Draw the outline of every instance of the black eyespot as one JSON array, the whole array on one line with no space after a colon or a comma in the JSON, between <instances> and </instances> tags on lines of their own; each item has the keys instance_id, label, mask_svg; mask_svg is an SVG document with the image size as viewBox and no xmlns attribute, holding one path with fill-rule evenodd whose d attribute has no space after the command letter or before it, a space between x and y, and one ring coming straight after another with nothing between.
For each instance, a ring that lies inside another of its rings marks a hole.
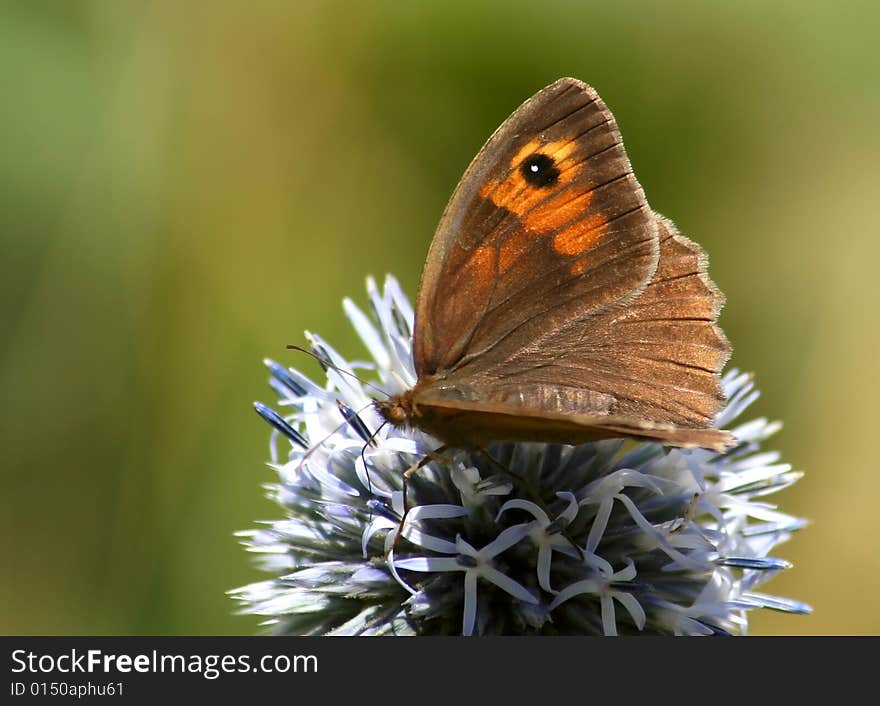
<instances>
[{"instance_id":1,"label":"black eyespot","mask_svg":"<svg viewBox=\"0 0 880 706\"><path fill-rule=\"evenodd\" d=\"M542 188L551 186L557 183L560 173L553 159L547 155L540 153L536 153L523 160L519 169L526 182L537 188Z\"/></svg>"}]
</instances>

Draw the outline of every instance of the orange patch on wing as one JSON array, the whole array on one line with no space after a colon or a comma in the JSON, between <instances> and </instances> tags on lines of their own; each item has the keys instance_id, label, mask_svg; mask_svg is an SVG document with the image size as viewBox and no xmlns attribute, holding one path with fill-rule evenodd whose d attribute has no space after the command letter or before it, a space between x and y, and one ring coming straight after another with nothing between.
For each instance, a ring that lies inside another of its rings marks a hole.
<instances>
[{"instance_id":1,"label":"orange patch on wing","mask_svg":"<svg viewBox=\"0 0 880 706\"><path fill-rule=\"evenodd\" d=\"M526 185L525 181L517 171L504 181L490 180L483 185L480 191L481 196L491 201L495 206L507 208L514 200Z\"/></svg>"},{"instance_id":2,"label":"orange patch on wing","mask_svg":"<svg viewBox=\"0 0 880 706\"><path fill-rule=\"evenodd\" d=\"M547 143L547 144L539 151L553 158L556 163L560 166L560 169L564 169L564 164L577 148L577 140L559 140Z\"/></svg>"},{"instance_id":3,"label":"orange patch on wing","mask_svg":"<svg viewBox=\"0 0 880 706\"><path fill-rule=\"evenodd\" d=\"M592 196L592 191L587 191L572 198L571 194L564 192L558 196L540 205L532 211L523 216L523 221L527 228L540 232L545 232L557 229L562 227L582 214L589 206Z\"/></svg>"},{"instance_id":4,"label":"orange patch on wing","mask_svg":"<svg viewBox=\"0 0 880 706\"><path fill-rule=\"evenodd\" d=\"M540 152L546 153L544 143L538 138L532 140L520 149L510 162L511 169L515 169L518 168L522 161L533 153Z\"/></svg>"},{"instance_id":5,"label":"orange patch on wing","mask_svg":"<svg viewBox=\"0 0 880 706\"><path fill-rule=\"evenodd\" d=\"M511 160L509 164L512 170L518 168L522 161L533 154L540 153L550 156L558 163L564 161L573 153L577 146L577 141L561 140L545 143L538 139L533 139L518 151Z\"/></svg>"},{"instance_id":6,"label":"orange patch on wing","mask_svg":"<svg viewBox=\"0 0 880 706\"><path fill-rule=\"evenodd\" d=\"M503 241L499 249L499 269L501 273L506 272L525 252L534 239L535 233L525 230L518 230L510 235L507 239Z\"/></svg>"},{"instance_id":7,"label":"orange patch on wing","mask_svg":"<svg viewBox=\"0 0 880 706\"><path fill-rule=\"evenodd\" d=\"M489 246L481 246L475 250L465 265L463 273L465 280L465 290L480 293L488 290L495 276L496 248Z\"/></svg>"},{"instance_id":8,"label":"orange patch on wing","mask_svg":"<svg viewBox=\"0 0 880 706\"><path fill-rule=\"evenodd\" d=\"M559 181L553 186L554 190L568 183L576 177L579 171L572 156L577 147L577 141L562 140L546 143L538 139L534 139L521 148L509 162L511 173L503 180L488 180L480 190L480 195L499 207L505 208L518 216L522 216L546 199L549 192L544 189L536 188L528 183L519 171L519 167L523 161L533 154L543 154L552 158L556 169L560 172Z\"/></svg>"},{"instance_id":9,"label":"orange patch on wing","mask_svg":"<svg viewBox=\"0 0 880 706\"><path fill-rule=\"evenodd\" d=\"M554 236L552 244L555 251L561 255L572 256L582 254L596 244L604 236L607 225L607 219L604 215L597 213L571 225Z\"/></svg>"}]
</instances>

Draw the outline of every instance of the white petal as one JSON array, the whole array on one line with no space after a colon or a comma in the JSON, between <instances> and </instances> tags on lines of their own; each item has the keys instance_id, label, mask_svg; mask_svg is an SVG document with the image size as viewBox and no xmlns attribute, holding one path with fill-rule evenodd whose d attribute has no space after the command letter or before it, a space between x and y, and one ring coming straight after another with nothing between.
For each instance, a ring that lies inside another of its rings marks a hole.
<instances>
[{"instance_id":1,"label":"white petal","mask_svg":"<svg viewBox=\"0 0 880 706\"><path fill-rule=\"evenodd\" d=\"M430 572L465 571L466 567L462 566L454 557L408 557L401 559L397 559L393 562L395 567L418 572Z\"/></svg>"},{"instance_id":2,"label":"white petal","mask_svg":"<svg viewBox=\"0 0 880 706\"><path fill-rule=\"evenodd\" d=\"M307 460L309 472L324 486L323 490L324 494L329 491L335 491L351 497L359 497L361 492L339 479L334 472L330 463L327 467L321 464L314 456Z\"/></svg>"},{"instance_id":3,"label":"white petal","mask_svg":"<svg viewBox=\"0 0 880 706\"><path fill-rule=\"evenodd\" d=\"M768 425L767 418L757 418L732 429L730 431L737 441L744 442L759 441L764 439L770 435L766 433Z\"/></svg>"},{"instance_id":4,"label":"white petal","mask_svg":"<svg viewBox=\"0 0 880 706\"><path fill-rule=\"evenodd\" d=\"M343 308L353 326L379 367L384 368L390 367L390 358L378 331L368 317L356 306L352 300L347 297L343 301Z\"/></svg>"},{"instance_id":5,"label":"white petal","mask_svg":"<svg viewBox=\"0 0 880 706\"><path fill-rule=\"evenodd\" d=\"M410 542L425 549L438 552L455 555L459 554L458 548L455 543L449 541L429 534L412 525L408 516L404 524L403 535Z\"/></svg>"},{"instance_id":6,"label":"white petal","mask_svg":"<svg viewBox=\"0 0 880 706\"><path fill-rule=\"evenodd\" d=\"M552 588L550 582L550 572L552 557L552 549L546 544L539 547L537 566L537 573L539 585L542 589L552 594L559 593Z\"/></svg>"},{"instance_id":7,"label":"white petal","mask_svg":"<svg viewBox=\"0 0 880 706\"><path fill-rule=\"evenodd\" d=\"M498 537L480 550L478 554L480 558L484 560L491 559L517 543L529 534L530 527L530 523L526 524L524 523L507 528L500 533Z\"/></svg>"},{"instance_id":8,"label":"white petal","mask_svg":"<svg viewBox=\"0 0 880 706\"><path fill-rule=\"evenodd\" d=\"M384 286L386 294L404 317L411 331L414 329L414 313L409 300L403 292L397 280L392 275L387 275Z\"/></svg>"},{"instance_id":9,"label":"white petal","mask_svg":"<svg viewBox=\"0 0 880 706\"><path fill-rule=\"evenodd\" d=\"M748 407L760 397L760 393L756 390L752 390L754 384L750 383L735 394L729 401L725 408L717 415L715 423L717 427L723 427L727 426L743 412ZM740 439L746 438L734 432L735 438Z\"/></svg>"},{"instance_id":10,"label":"white petal","mask_svg":"<svg viewBox=\"0 0 880 706\"><path fill-rule=\"evenodd\" d=\"M629 613L640 632L644 628L646 621L646 615L644 610L636 598L631 594L627 592L617 591L610 591L611 595L623 605Z\"/></svg>"},{"instance_id":11,"label":"white petal","mask_svg":"<svg viewBox=\"0 0 880 706\"><path fill-rule=\"evenodd\" d=\"M365 463L362 455L359 453L355 460L355 468L356 474L363 487L375 496L385 498L391 498L392 493L389 489L385 488L378 477L376 478L370 475Z\"/></svg>"},{"instance_id":12,"label":"white petal","mask_svg":"<svg viewBox=\"0 0 880 706\"><path fill-rule=\"evenodd\" d=\"M462 517L468 514L467 509L463 506L451 504L433 504L431 505L423 505L415 507L410 510L409 516L412 520L425 519L442 519Z\"/></svg>"},{"instance_id":13,"label":"white petal","mask_svg":"<svg viewBox=\"0 0 880 706\"><path fill-rule=\"evenodd\" d=\"M464 586L464 605L462 635L467 636L472 635L475 623L477 603L477 576L475 572L469 571L465 573Z\"/></svg>"},{"instance_id":14,"label":"white petal","mask_svg":"<svg viewBox=\"0 0 880 706\"><path fill-rule=\"evenodd\" d=\"M594 595L600 593L601 587L598 581L594 579L585 579L568 585L559 592L550 604L550 610L552 610L573 597L584 594L589 594Z\"/></svg>"},{"instance_id":15,"label":"white petal","mask_svg":"<svg viewBox=\"0 0 880 706\"><path fill-rule=\"evenodd\" d=\"M506 502L500 507L495 519L496 523L505 511L512 509L519 509L530 513L537 521L541 527L545 527L550 524L549 516L536 504L530 501L519 499L513 499Z\"/></svg>"},{"instance_id":16,"label":"white petal","mask_svg":"<svg viewBox=\"0 0 880 706\"><path fill-rule=\"evenodd\" d=\"M626 558L626 567L613 574L612 579L615 581L632 581L637 575L636 567L632 559Z\"/></svg>"},{"instance_id":17,"label":"white petal","mask_svg":"<svg viewBox=\"0 0 880 706\"><path fill-rule=\"evenodd\" d=\"M367 559L368 553L368 545L371 538L378 532L384 530L395 530L398 525L391 520L384 517L379 516L374 518L364 530L362 534L362 547L363 557Z\"/></svg>"},{"instance_id":18,"label":"white petal","mask_svg":"<svg viewBox=\"0 0 880 706\"><path fill-rule=\"evenodd\" d=\"M557 497L564 499L568 499L569 503L568 507L559 515L560 518L564 518L567 524L574 520L579 510L579 504L574 494L568 491L556 492Z\"/></svg>"},{"instance_id":19,"label":"white petal","mask_svg":"<svg viewBox=\"0 0 880 706\"><path fill-rule=\"evenodd\" d=\"M398 436L389 436L383 444L383 448L389 450L397 452L418 455L422 453L418 444L413 438Z\"/></svg>"},{"instance_id":20,"label":"white petal","mask_svg":"<svg viewBox=\"0 0 880 706\"><path fill-rule=\"evenodd\" d=\"M623 494L618 494L613 497L623 503L634 522L645 532L653 536L658 536L657 531L653 524L647 520L632 500L627 496Z\"/></svg>"},{"instance_id":21,"label":"white petal","mask_svg":"<svg viewBox=\"0 0 880 706\"><path fill-rule=\"evenodd\" d=\"M391 371L392 377L398 381L400 391L411 388L415 385L417 379L412 361L411 347L408 343L396 337L391 337L390 342L391 346L397 361Z\"/></svg>"},{"instance_id":22,"label":"white petal","mask_svg":"<svg viewBox=\"0 0 880 706\"><path fill-rule=\"evenodd\" d=\"M586 544L585 549L589 554L594 554L599 543L600 543L610 517L613 506L613 498L604 498L600 504L589 533Z\"/></svg>"},{"instance_id":23,"label":"white petal","mask_svg":"<svg viewBox=\"0 0 880 706\"><path fill-rule=\"evenodd\" d=\"M606 636L617 636L616 619L614 604L612 597L608 593L603 593L600 598L601 606L601 614L603 627L603 631Z\"/></svg>"},{"instance_id":24,"label":"white petal","mask_svg":"<svg viewBox=\"0 0 880 706\"><path fill-rule=\"evenodd\" d=\"M602 574L605 578L611 578L613 575L613 568L610 563L598 555L585 550L583 558L585 565L586 565Z\"/></svg>"},{"instance_id":25,"label":"white petal","mask_svg":"<svg viewBox=\"0 0 880 706\"><path fill-rule=\"evenodd\" d=\"M456 536L456 544L457 552L460 554L472 557L476 559L480 558L478 551L470 544L459 535Z\"/></svg>"}]
</instances>

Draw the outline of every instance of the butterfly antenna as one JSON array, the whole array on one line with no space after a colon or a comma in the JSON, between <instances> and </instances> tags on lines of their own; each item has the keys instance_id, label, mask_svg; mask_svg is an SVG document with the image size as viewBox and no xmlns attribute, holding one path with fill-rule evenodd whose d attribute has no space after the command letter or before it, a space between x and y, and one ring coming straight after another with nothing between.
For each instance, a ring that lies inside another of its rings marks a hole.
<instances>
[{"instance_id":1,"label":"butterfly antenna","mask_svg":"<svg viewBox=\"0 0 880 706\"><path fill-rule=\"evenodd\" d=\"M370 407L372 403L366 405L359 410L355 411L346 405L341 401L337 399L337 406L340 412L346 420L365 443L360 452L360 456L363 463L367 479L368 490L371 495L373 494L372 486L368 468L365 457L365 451L368 446L376 446L375 437L388 422L383 422L374 432L370 432L368 428L359 415L364 411Z\"/></svg>"},{"instance_id":2,"label":"butterfly antenna","mask_svg":"<svg viewBox=\"0 0 880 706\"><path fill-rule=\"evenodd\" d=\"M337 405L342 415L351 425L356 432L365 442L360 451L360 457L364 467L364 471L366 478L368 491L371 496L374 494L368 464L365 457L365 451L370 446L377 446L375 439L378 434L388 423L387 421L383 422L375 431L369 432L368 428L360 417L360 413L369 408L370 404L366 405L358 411L353 410L341 401L337 399ZM372 522L373 514L372 505L370 505L370 512L368 520L368 524Z\"/></svg>"},{"instance_id":3,"label":"butterfly antenna","mask_svg":"<svg viewBox=\"0 0 880 706\"><path fill-rule=\"evenodd\" d=\"M384 422L374 431L361 449L360 455L364 465L368 483L368 489L371 495L373 494L372 486L369 474L368 466L365 457L365 451L368 446L376 446L375 439L376 436L389 422Z\"/></svg>"},{"instance_id":4,"label":"butterfly antenna","mask_svg":"<svg viewBox=\"0 0 880 706\"><path fill-rule=\"evenodd\" d=\"M371 445L376 446L375 439L376 436L389 422L384 422L374 431L361 449L360 454L361 459L364 465L364 469L367 481L368 491L372 497L373 493L372 484L369 471L369 467L365 458L365 452L367 447ZM368 525L372 522L373 516L373 506L369 505L370 510L368 520Z\"/></svg>"},{"instance_id":5,"label":"butterfly antenna","mask_svg":"<svg viewBox=\"0 0 880 706\"><path fill-rule=\"evenodd\" d=\"M325 370L329 368L346 375L352 377L362 385L371 389L388 398L392 397L389 393L374 384L364 380L352 372L342 368L334 364L328 359L319 355L315 352L293 344L289 344L285 347L290 350L295 350L306 354L314 358Z\"/></svg>"}]
</instances>

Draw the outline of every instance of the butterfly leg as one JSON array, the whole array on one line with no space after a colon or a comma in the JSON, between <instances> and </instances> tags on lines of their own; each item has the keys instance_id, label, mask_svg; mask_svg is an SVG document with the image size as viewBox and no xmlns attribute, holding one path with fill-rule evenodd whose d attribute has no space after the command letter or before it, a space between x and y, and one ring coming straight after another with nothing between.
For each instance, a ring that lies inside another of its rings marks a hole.
<instances>
[{"instance_id":1,"label":"butterfly leg","mask_svg":"<svg viewBox=\"0 0 880 706\"><path fill-rule=\"evenodd\" d=\"M537 504L541 505L541 500L538 494L532 486L528 483L524 477L516 473L506 465L497 459L486 449L478 446L477 450L493 465L500 469L503 473L517 481L526 489L528 494Z\"/></svg>"},{"instance_id":2,"label":"butterfly leg","mask_svg":"<svg viewBox=\"0 0 880 706\"><path fill-rule=\"evenodd\" d=\"M673 524L670 530L670 534L678 532L689 523L693 521L696 515L696 511L700 495L699 493L694 493L693 497L690 500L683 516L673 521Z\"/></svg>"},{"instance_id":3,"label":"butterfly leg","mask_svg":"<svg viewBox=\"0 0 880 706\"><path fill-rule=\"evenodd\" d=\"M443 455L450 447L446 445L441 445L440 447L428 452L417 462L409 466L402 474L402 484L403 510L399 524L395 531L393 540L390 546L385 553L385 559L387 559L393 551L399 538L402 534L405 523L409 512L408 493L408 488L409 478L419 470L431 462L443 460Z\"/></svg>"}]
</instances>

